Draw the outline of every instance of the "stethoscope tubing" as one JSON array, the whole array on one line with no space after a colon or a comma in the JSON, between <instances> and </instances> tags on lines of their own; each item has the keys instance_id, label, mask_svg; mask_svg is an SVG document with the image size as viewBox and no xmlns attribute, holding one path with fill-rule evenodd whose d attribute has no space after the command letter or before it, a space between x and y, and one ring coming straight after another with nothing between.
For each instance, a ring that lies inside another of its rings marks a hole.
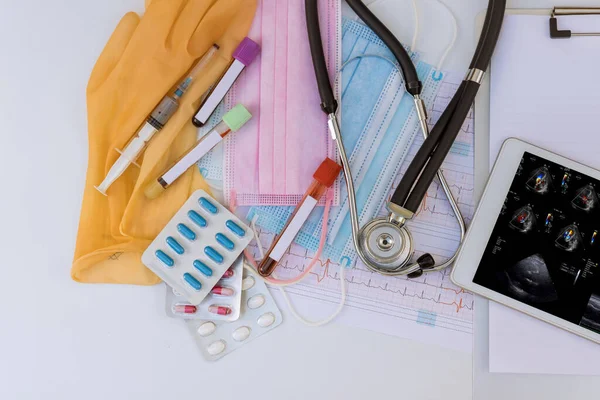
<instances>
[{"instance_id":1,"label":"stethoscope tubing","mask_svg":"<svg viewBox=\"0 0 600 400\"><path fill-rule=\"evenodd\" d=\"M419 176L421 171L429 160L430 156L433 152L439 140L440 136L445 130L460 100L460 96L455 95L451 100L434 127L428 136L421 145L414 157L412 161L407 168L397 188L392 195L391 202L403 206L411 192L412 186L406 187L410 182L411 186ZM459 86L456 94L463 93L465 82L463 81ZM417 210L410 210L414 212Z\"/></svg>"},{"instance_id":2,"label":"stethoscope tubing","mask_svg":"<svg viewBox=\"0 0 600 400\"><path fill-rule=\"evenodd\" d=\"M321 100L321 109L327 114L334 114L337 110L338 106L329 77L323 47L319 23L318 8L318 0L305 0L305 9L307 24L307 30L310 47L312 61L315 72L318 88Z\"/></svg>"},{"instance_id":3,"label":"stethoscope tubing","mask_svg":"<svg viewBox=\"0 0 600 400\"><path fill-rule=\"evenodd\" d=\"M404 208L416 213L433 179L437 172L441 167L443 162L464 122L470 111L472 103L480 86L473 82L466 82L463 91L462 95L456 105L443 133L442 133L436 149L411 191L406 202L403 204Z\"/></svg>"},{"instance_id":4,"label":"stethoscope tubing","mask_svg":"<svg viewBox=\"0 0 600 400\"><path fill-rule=\"evenodd\" d=\"M406 91L413 96L420 95L422 90L422 84L419 79L415 66L406 50L393 34L371 11L361 0L346 0L347 3L368 27L375 32L390 50L398 62L405 82Z\"/></svg>"},{"instance_id":5,"label":"stethoscope tubing","mask_svg":"<svg viewBox=\"0 0 600 400\"><path fill-rule=\"evenodd\" d=\"M331 114L337 111L338 104L335 98L329 76L324 56L318 13L318 0L305 0L305 9L307 24L307 29L312 59L321 100L321 107L326 114ZM346 0L348 4L360 17L386 44L398 62L404 79L406 91L414 97L420 95L422 88L415 66L406 50L391 32L368 8L361 0Z\"/></svg>"},{"instance_id":6,"label":"stethoscope tubing","mask_svg":"<svg viewBox=\"0 0 600 400\"><path fill-rule=\"evenodd\" d=\"M457 92L433 129L428 139L424 141L404 175L392 197L392 202L412 212L416 212L437 171L441 166L463 124L481 84L466 79L461 84ZM505 11L506 0L490 0L483 31L470 67L485 71L489 64L499 36Z\"/></svg>"}]
</instances>

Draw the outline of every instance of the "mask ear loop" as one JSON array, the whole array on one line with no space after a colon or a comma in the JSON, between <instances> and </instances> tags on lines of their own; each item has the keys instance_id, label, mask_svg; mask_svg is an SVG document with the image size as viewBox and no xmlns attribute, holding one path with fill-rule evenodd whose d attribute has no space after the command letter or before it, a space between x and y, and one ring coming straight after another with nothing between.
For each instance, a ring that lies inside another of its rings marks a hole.
<instances>
[{"instance_id":1,"label":"mask ear loop","mask_svg":"<svg viewBox=\"0 0 600 400\"><path fill-rule=\"evenodd\" d=\"M453 48L455 44L457 39L458 29L458 24L456 18L448 6L440 0L433 0L445 9L449 15L451 19L453 28L453 35L451 41L440 58L436 67L437 70L441 70L443 66L448 55ZM419 21L419 13L418 9L417 0L412 0L413 15L415 22L415 27L413 33L412 42L410 48L410 52L415 52L420 28ZM384 0L375 0L367 5L370 7L374 5L383 1Z\"/></svg>"},{"instance_id":2,"label":"mask ear loop","mask_svg":"<svg viewBox=\"0 0 600 400\"><path fill-rule=\"evenodd\" d=\"M415 26L413 32L412 42L410 47L410 51L413 52L415 51L417 41L418 37L419 27L419 14L418 10L417 1L415 0L411 0L412 4L414 21L415 21ZM366 5L370 7L382 1L383 0L375 0L370 3ZM360 20L360 18L356 17L357 20Z\"/></svg>"},{"instance_id":3,"label":"mask ear loop","mask_svg":"<svg viewBox=\"0 0 600 400\"><path fill-rule=\"evenodd\" d=\"M306 325L312 327L317 327L322 326L327 324L337 317L341 312L345 304L346 298L346 290L345 273L346 267L341 266L339 276L341 291L340 301L336 310L328 317L320 321L310 321L301 316L296 310L291 301L287 293L283 287L279 287L280 290L293 316L300 321Z\"/></svg>"},{"instance_id":4,"label":"mask ear loop","mask_svg":"<svg viewBox=\"0 0 600 400\"><path fill-rule=\"evenodd\" d=\"M457 38L458 30L458 26L456 18L450 9L446 4L439 0L434 0L445 9L449 15L452 21L453 29L453 35L451 41L442 55L436 67L439 72L442 68L448 55L453 48L456 42Z\"/></svg>"}]
</instances>

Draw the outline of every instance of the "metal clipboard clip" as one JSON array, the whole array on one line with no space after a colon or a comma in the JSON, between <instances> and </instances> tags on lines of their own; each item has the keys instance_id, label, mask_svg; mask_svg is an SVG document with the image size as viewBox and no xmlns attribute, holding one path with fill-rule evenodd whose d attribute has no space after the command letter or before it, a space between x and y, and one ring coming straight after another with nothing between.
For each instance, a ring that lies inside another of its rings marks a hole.
<instances>
[{"instance_id":1,"label":"metal clipboard clip","mask_svg":"<svg viewBox=\"0 0 600 400\"><path fill-rule=\"evenodd\" d=\"M557 17L560 16L583 15L600 15L600 8L596 7L583 8L565 7L555 7L552 11L549 23L550 38L555 39L566 39L577 36L600 36L600 32L573 32L570 30L559 30Z\"/></svg>"}]
</instances>

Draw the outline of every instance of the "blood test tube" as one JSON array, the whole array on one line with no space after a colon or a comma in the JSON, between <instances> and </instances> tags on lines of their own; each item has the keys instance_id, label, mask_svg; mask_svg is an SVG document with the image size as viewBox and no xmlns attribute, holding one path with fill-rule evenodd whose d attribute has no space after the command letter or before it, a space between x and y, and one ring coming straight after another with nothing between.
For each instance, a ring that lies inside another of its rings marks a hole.
<instances>
[{"instance_id":1,"label":"blood test tube","mask_svg":"<svg viewBox=\"0 0 600 400\"><path fill-rule=\"evenodd\" d=\"M313 176L313 181L296 207L292 214L288 219L282 231L276 236L258 268L259 274L264 277L268 277L274 270L285 253L291 245L303 225L319 201L327 191L334 183L342 168L342 167L333 160L327 158L321 164L315 172Z\"/></svg>"}]
</instances>

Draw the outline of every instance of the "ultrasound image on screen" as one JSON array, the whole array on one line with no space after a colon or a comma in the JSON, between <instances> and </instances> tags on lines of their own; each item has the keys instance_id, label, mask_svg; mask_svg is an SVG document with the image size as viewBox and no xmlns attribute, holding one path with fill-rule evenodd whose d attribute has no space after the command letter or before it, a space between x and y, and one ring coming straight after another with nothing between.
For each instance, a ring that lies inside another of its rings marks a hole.
<instances>
[{"instance_id":1,"label":"ultrasound image on screen","mask_svg":"<svg viewBox=\"0 0 600 400\"><path fill-rule=\"evenodd\" d=\"M525 153L522 159L473 280L478 284L546 312L596 332L600 333L600 274L597 269L600 258L600 209L597 192L600 187L600 181L529 153Z\"/></svg>"},{"instance_id":2,"label":"ultrasound image on screen","mask_svg":"<svg viewBox=\"0 0 600 400\"><path fill-rule=\"evenodd\" d=\"M589 329L591 329L597 332L600 332L600 296L594 293L590 298L586 307L583 317L582 317L580 325Z\"/></svg>"},{"instance_id":3,"label":"ultrasound image on screen","mask_svg":"<svg viewBox=\"0 0 600 400\"><path fill-rule=\"evenodd\" d=\"M558 300L555 288L547 266L540 253L526 257L506 269L505 273L507 280L506 287L511 296L524 302L533 304L538 303L547 303Z\"/></svg>"}]
</instances>

